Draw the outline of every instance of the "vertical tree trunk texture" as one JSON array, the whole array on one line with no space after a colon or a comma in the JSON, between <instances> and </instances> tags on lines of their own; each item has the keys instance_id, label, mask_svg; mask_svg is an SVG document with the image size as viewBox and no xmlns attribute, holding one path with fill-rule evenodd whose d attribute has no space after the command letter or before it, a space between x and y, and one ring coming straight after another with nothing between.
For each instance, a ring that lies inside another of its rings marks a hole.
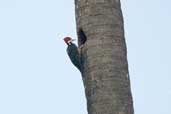
<instances>
[{"instance_id":1,"label":"vertical tree trunk texture","mask_svg":"<svg viewBox=\"0 0 171 114\"><path fill-rule=\"evenodd\" d=\"M77 27L77 32L81 28L87 36L87 40L81 50L82 55L81 56L82 59L83 73L82 73L85 90L87 101L88 114L134 114L132 97L131 93L129 76L128 69L127 57L126 46L124 35L124 31L123 18L120 4L120 0L75 0L76 19Z\"/></svg>"}]
</instances>

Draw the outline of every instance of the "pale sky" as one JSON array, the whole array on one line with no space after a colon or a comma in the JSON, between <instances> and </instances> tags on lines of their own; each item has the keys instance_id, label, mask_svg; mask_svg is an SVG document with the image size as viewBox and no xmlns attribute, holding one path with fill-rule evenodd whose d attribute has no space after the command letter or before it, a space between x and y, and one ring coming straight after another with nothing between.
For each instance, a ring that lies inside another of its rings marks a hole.
<instances>
[{"instance_id":1,"label":"pale sky","mask_svg":"<svg viewBox=\"0 0 171 114\"><path fill-rule=\"evenodd\" d=\"M71 64L66 52L66 44L62 41L65 36L76 38L74 6L74 0L0 0L0 114L87 114L86 103L83 85L79 71ZM134 103L135 114L171 114L171 59L171 10L171 0L130 0L132 1L122 0L122 7L125 25L125 35L127 44L129 68L131 80L131 84Z\"/></svg>"}]
</instances>

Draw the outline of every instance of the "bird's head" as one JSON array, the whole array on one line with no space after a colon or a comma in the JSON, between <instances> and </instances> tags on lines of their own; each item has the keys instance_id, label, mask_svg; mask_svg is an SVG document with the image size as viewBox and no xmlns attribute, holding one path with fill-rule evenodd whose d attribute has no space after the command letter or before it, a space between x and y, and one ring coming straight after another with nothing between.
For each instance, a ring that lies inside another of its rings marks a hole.
<instances>
[{"instance_id":1,"label":"bird's head","mask_svg":"<svg viewBox=\"0 0 171 114\"><path fill-rule=\"evenodd\" d=\"M75 41L76 40L69 37L65 37L64 40L67 45L69 45L73 42L71 41Z\"/></svg>"}]
</instances>

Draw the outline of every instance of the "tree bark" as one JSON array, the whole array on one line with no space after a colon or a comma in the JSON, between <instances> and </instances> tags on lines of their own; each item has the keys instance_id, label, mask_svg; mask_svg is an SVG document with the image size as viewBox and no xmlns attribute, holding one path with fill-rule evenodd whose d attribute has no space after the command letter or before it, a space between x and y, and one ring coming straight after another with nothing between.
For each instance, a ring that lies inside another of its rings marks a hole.
<instances>
[{"instance_id":1,"label":"tree bark","mask_svg":"<svg viewBox=\"0 0 171 114\"><path fill-rule=\"evenodd\" d=\"M123 18L121 9L120 0L75 0L76 23L77 27L77 32L81 28L87 36L87 40L81 50L82 70L82 74L85 90L87 100L87 104L88 114L134 114L132 96L130 86L130 82L128 68L127 55L125 39L124 35L124 31Z\"/></svg>"}]
</instances>

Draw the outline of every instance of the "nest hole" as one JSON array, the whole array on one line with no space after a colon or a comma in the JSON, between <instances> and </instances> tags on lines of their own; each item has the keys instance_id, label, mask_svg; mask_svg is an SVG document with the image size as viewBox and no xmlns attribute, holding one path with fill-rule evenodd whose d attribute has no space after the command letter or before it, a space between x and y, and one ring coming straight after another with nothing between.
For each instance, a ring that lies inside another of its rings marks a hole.
<instances>
[{"instance_id":1,"label":"nest hole","mask_svg":"<svg viewBox=\"0 0 171 114\"><path fill-rule=\"evenodd\" d=\"M85 33L82 28L79 28L78 33L78 46L84 45L87 39L87 37Z\"/></svg>"}]
</instances>

